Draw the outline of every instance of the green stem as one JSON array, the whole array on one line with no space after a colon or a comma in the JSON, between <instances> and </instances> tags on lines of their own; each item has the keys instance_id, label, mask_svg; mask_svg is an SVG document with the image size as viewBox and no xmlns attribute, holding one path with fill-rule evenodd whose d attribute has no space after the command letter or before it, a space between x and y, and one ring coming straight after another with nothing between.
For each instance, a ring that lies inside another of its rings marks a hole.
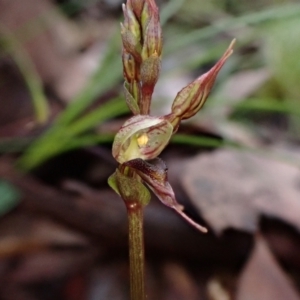
<instances>
[{"instance_id":1,"label":"green stem","mask_svg":"<svg viewBox=\"0 0 300 300\"><path fill-rule=\"evenodd\" d=\"M145 300L145 289L144 278L145 274L144 249L143 224L143 206L137 203L127 204L127 209L129 225L129 250L130 272L130 286L131 300Z\"/></svg>"}]
</instances>

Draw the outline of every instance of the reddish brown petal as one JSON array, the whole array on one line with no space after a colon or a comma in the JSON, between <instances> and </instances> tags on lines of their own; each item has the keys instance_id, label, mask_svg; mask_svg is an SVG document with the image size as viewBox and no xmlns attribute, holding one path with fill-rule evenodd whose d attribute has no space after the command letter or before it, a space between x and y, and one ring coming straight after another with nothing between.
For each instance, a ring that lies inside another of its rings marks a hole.
<instances>
[{"instance_id":1,"label":"reddish brown petal","mask_svg":"<svg viewBox=\"0 0 300 300\"><path fill-rule=\"evenodd\" d=\"M218 62L206 73L199 77L194 81L187 86L182 89L177 95L173 103L172 108L172 113L167 116L168 119L172 124L175 128L177 128L181 120L187 119L195 115L203 106L208 97L217 76L220 70L230 55L232 54L233 50L232 50L235 40L233 40L226 51Z\"/></svg>"},{"instance_id":2,"label":"reddish brown petal","mask_svg":"<svg viewBox=\"0 0 300 300\"><path fill-rule=\"evenodd\" d=\"M161 159L157 158L151 162L156 162L156 164L151 164L141 159L135 159L127 162L122 165L127 166L135 170L137 173L149 187L153 192L159 199L163 204L173 209L190 224L202 232L207 232L206 228L196 223L183 212L183 206L178 203L175 197L174 191L168 181L167 176L167 167Z\"/></svg>"}]
</instances>

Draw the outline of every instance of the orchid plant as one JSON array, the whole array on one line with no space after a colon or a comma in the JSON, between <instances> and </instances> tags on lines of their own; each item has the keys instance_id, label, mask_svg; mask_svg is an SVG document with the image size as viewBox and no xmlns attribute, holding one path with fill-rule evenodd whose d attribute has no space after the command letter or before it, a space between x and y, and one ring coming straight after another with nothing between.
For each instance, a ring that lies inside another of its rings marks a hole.
<instances>
[{"instance_id":1,"label":"orchid plant","mask_svg":"<svg viewBox=\"0 0 300 300\"><path fill-rule=\"evenodd\" d=\"M144 299L143 267L144 263L143 236L142 229L143 207L150 201L150 194L148 187L156 195L163 204L173 209L190 224L202 232L207 232L206 228L196 223L184 213L183 206L178 203L167 177L167 168L165 164L158 156L168 144L173 134L177 131L181 121L194 116L203 106L209 94L218 73L232 52L234 40L230 45L218 62L207 72L179 91L173 103L169 114L162 116L150 116L150 106L153 92L160 73L162 49L162 32L159 19L159 11L154 0L127 0L127 4L123 4L124 21L121 25L123 70L124 78L124 91L126 102L134 116L125 122L116 135L112 147L112 153L119 165L115 172L108 180L109 184L123 199L127 208L129 220L129 230L131 282L131 299L139 300Z\"/></svg>"}]
</instances>

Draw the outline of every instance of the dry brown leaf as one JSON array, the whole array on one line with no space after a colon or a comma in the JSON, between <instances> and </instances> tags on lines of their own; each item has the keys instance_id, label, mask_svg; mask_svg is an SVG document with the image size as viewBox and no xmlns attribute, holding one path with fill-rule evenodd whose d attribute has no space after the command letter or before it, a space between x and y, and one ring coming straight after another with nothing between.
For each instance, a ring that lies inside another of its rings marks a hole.
<instances>
[{"instance_id":1,"label":"dry brown leaf","mask_svg":"<svg viewBox=\"0 0 300 300\"><path fill-rule=\"evenodd\" d=\"M252 253L241 275L237 290L237 300L281 300L285 299L292 300L299 300L300 298L290 280L280 267L270 251L266 242L261 236L257 236L256 240L256 244Z\"/></svg>"},{"instance_id":2,"label":"dry brown leaf","mask_svg":"<svg viewBox=\"0 0 300 300\"><path fill-rule=\"evenodd\" d=\"M281 219L293 225L300 231L300 220L299 216L300 206L299 198L300 194L299 184L300 180L300 171L296 166L290 165L281 161L267 158L257 154L248 152L242 152L235 150L219 150L212 153L197 156L188 162L182 175L182 179L185 190L190 197L193 203L207 222L216 232L220 232L227 228L234 228L252 232L256 230L257 226L257 222L261 214Z\"/></svg>"}]
</instances>

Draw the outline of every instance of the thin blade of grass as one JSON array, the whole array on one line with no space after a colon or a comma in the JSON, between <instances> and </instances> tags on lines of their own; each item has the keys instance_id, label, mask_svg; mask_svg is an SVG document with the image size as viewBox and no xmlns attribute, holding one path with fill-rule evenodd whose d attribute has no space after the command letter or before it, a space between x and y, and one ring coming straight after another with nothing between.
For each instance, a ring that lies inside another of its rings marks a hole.
<instances>
[{"instance_id":1,"label":"thin blade of grass","mask_svg":"<svg viewBox=\"0 0 300 300\"><path fill-rule=\"evenodd\" d=\"M94 135L96 134L91 134L89 135L85 135L81 137L77 137L71 140L68 146L65 150L66 151L74 150L80 148L84 148L101 144L108 144L112 143L114 138L114 134L102 134Z\"/></svg>"},{"instance_id":2,"label":"thin blade of grass","mask_svg":"<svg viewBox=\"0 0 300 300\"><path fill-rule=\"evenodd\" d=\"M225 31L228 30L236 29L242 26L258 24L266 21L279 19L288 18L299 15L300 11L300 4L296 4L282 5L278 6L270 8L270 9L248 14L238 17L236 17L220 21L204 28L198 29L184 35L177 39L173 39L170 43L166 44L164 48L164 54L167 55L184 47L188 47L188 45L198 42Z\"/></svg>"},{"instance_id":3,"label":"thin blade of grass","mask_svg":"<svg viewBox=\"0 0 300 300\"><path fill-rule=\"evenodd\" d=\"M243 110L250 110L263 111L276 112L288 115L293 115L300 116L300 105L297 105L295 100L289 99L285 99L279 102L278 99L263 97L264 98L257 97L253 97L245 99L240 102L236 103L231 103L231 99L219 99L222 101L215 101L216 98L211 98L211 100L207 103L205 108L214 109L212 110L217 110L221 107L227 106L232 110L236 109Z\"/></svg>"},{"instance_id":4,"label":"thin blade of grass","mask_svg":"<svg viewBox=\"0 0 300 300\"><path fill-rule=\"evenodd\" d=\"M73 136L80 134L85 131L92 129L96 126L108 119L118 116L124 113L129 112L129 110L125 102L123 97L117 97L102 105L86 115L82 117L68 126L68 133Z\"/></svg>"},{"instance_id":5,"label":"thin blade of grass","mask_svg":"<svg viewBox=\"0 0 300 300\"><path fill-rule=\"evenodd\" d=\"M181 134L177 134L172 137L171 142L173 143L187 145L201 147L217 148L222 147L227 144L230 145L230 144L234 145L233 143L219 139L207 137L191 135Z\"/></svg>"},{"instance_id":6,"label":"thin blade of grass","mask_svg":"<svg viewBox=\"0 0 300 300\"><path fill-rule=\"evenodd\" d=\"M84 140L83 137L77 137L84 132L93 129L96 125L127 111L128 111L125 101L121 101L121 98L117 98L111 101L110 101L86 115L71 124L56 124L40 137L40 138L33 142L20 159L18 164L25 170L29 170L37 166L43 162L54 156L67 151L74 142L74 140L77 140L76 145L77 148L86 146L85 141L81 146L79 142Z\"/></svg>"},{"instance_id":7,"label":"thin blade of grass","mask_svg":"<svg viewBox=\"0 0 300 300\"><path fill-rule=\"evenodd\" d=\"M233 107L237 109L250 110L266 111L284 113L282 114L295 115L300 116L300 106L296 105L292 105L289 103L295 103L295 101L292 101L285 99L285 101L279 102L274 102L274 99L250 98L243 102L237 104L233 106Z\"/></svg>"},{"instance_id":8,"label":"thin blade of grass","mask_svg":"<svg viewBox=\"0 0 300 300\"><path fill-rule=\"evenodd\" d=\"M166 3L163 7L160 13L160 21L162 27L171 17L177 13L177 12L182 6L185 2L185 0L174 0Z\"/></svg>"},{"instance_id":9,"label":"thin blade of grass","mask_svg":"<svg viewBox=\"0 0 300 300\"><path fill-rule=\"evenodd\" d=\"M87 86L61 114L49 130L40 138L31 145L20 159L20 165L23 169L28 170L33 168L51 157L65 151L69 148L68 144L74 136L84 131L91 129L102 122L108 119L125 112L126 107L125 102L121 103L120 99L106 103L104 107L100 107L78 119L83 113L97 98L97 96L102 94L113 87L121 78L121 61L118 49L118 45L119 37L115 34L109 42L102 62Z\"/></svg>"},{"instance_id":10,"label":"thin blade of grass","mask_svg":"<svg viewBox=\"0 0 300 300\"><path fill-rule=\"evenodd\" d=\"M43 84L39 76L31 59L28 55L24 49L22 44L11 34L9 34L2 26L1 30L2 36L1 45L5 52L9 54L13 59L18 67L29 90L36 117L37 123L43 124L47 122L49 116L49 112L48 103L43 90Z\"/></svg>"},{"instance_id":11,"label":"thin blade of grass","mask_svg":"<svg viewBox=\"0 0 300 300\"><path fill-rule=\"evenodd\" d=\"M106 52L100 64L98 69L86 87L72 102L59 117L56 123L60 125L70 123L77 117L89 106L96 100L98 96L113 88L116 83L121 80L122 76L122 67L119 50L120 49L119 40L119 34L114 34L111 39L108 43L107 47Z\"/></svg>"}]
</instances>

